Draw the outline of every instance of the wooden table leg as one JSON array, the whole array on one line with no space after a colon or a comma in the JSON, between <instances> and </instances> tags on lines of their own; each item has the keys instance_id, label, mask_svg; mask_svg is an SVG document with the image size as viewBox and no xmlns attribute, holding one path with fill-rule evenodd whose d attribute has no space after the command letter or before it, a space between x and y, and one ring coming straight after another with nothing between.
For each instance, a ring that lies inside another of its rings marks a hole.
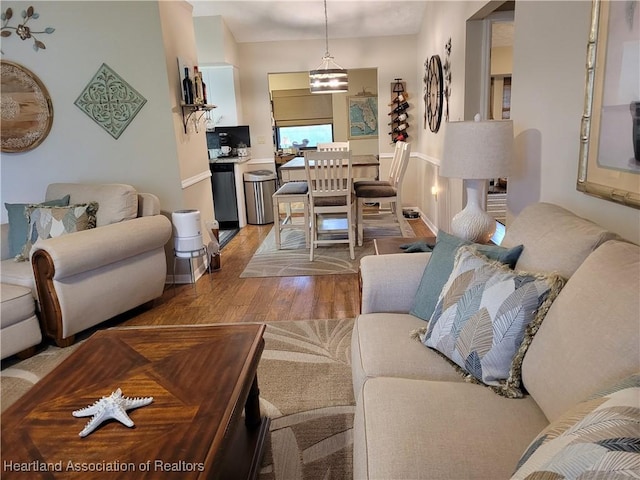
<instances>
[{"instance_id":1,"label":"wooden table leg","mask_svg":"<svg viewBox=\"0 0 640 480\"><path fill-rule=\"evenodd\" d=\"M245 405L245 425L249 428L255 428L259 426L262 420L261 418L259 400L259 390L257 377L257 373L254 377Z\"/></svg>"}]
</instances>

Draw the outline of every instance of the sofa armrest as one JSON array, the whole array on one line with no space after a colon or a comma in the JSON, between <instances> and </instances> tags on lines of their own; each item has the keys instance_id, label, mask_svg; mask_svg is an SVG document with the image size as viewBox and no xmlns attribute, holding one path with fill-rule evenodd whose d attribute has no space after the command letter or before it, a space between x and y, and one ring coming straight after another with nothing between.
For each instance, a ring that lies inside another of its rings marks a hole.
<instances>
[{"instance_id":1,"label":"sofa armrest","mask_svg":"<svg viewBox=\"0 0 640 480\"><path fill-rule=\"evenodd\" d=\"M81 273L90 271L164 246L171 236L171 223L164 215L156 215L137 218L121 222L37 242L34 246L33 255L36 256L40 250L46 252L54 269L53 278L57 280Z\"/></svg>"},{"instance_id":2,"label":"sofa armrest","mask_svg":"<svg viewBox=\"0 0 640 480\"><path fill-rule=\"evenodd\" d=\"M138 193L138 217L157 215L161 213L160 206L160 202L159 198L155 195L150 193Z\"/></svg>"},{"instance_id":3,"label":"sofa armrest","mask_svg":"<svg viewBox=\"0 0 640 480\"><path fill-rule=\"evenodd\" d=\"M362 295L361 313L379 313L388 312L407 313L411 308L425 268L431 256L430 252L417 252L415 253L403 253L373 256L366 256L361 259L360 268Z\"/></svg>"}]
</instances>

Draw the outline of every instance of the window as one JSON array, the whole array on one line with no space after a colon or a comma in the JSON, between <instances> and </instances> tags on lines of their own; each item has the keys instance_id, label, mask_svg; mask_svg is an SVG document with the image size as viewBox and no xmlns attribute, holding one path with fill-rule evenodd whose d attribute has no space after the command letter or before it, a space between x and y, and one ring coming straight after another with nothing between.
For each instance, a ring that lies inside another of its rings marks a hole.
<instances>
[{"instance_id":1,"label":"window","mask_svg":"<svg viewBox=\"0 0 640 480\"><path fill-rule=\"evenodd\" d=\"M328 124L289 126L282 126L276 127L276 140L278 149L294 148L298 150L315 149L318 143L333 142L333 124L327 123Z\"/></svg>"}]
</instances>

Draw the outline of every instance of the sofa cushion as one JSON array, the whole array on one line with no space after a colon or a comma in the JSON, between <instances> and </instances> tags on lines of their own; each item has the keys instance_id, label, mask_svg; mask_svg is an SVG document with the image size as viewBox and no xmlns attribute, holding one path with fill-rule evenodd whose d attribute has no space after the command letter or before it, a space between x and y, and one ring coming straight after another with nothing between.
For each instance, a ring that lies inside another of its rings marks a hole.
<instances>
[{"instance_id":1,"label":"sofa cushion","mask_svg":"<svg viewBox=\"0 0 640 480\"><path fill-rule=\"evenodd\" d=\"M515 267L519 269L534 272L555 272L568 279L591 252L604 242L619 237L615 234L559 206L547 203L537 203L527 207L509 224L504 238L501 245L507 247L523 244L524 249Z\"/></svg>"},{"instance_id":2,"label":"sofa cushion","mask_svg":"<svg viewBox=\"0 0 640 480\"><path fill-rule=\"evenodd\" d=\"M635 375L593 396L589 399L576 405L541 432L530 445L521 458L512 480L521 480L535 478L636 478L640 470L640 432L638 425L640 414L640 375Z\"/></svg>"},{"instance_id":3,"label":"sofa cushion","mask_svg":"<svg viewBox=\"0 0 640 480\"><path fill-rule=\"evenodd\" d=\"M0 318L0 328L5 328L25 320L35 315L35 303L30 289L22 286L6 284L2 284L0 287L1 311Z\"/></svg>"},{"instance_id":4,"label":"sofa cushion","mask_svg":"<svg viewBox=\"0 0 640 480\"><path fill-rule=\"evenodd\" d=\"M459 247L473 243L457 237L440 230L437 235L437 239L430 259L425 269L416 294L410 313L424 320L430 319L442 289L452 271L456 252ZM506 264L513 268L522 252L522 246L516 246L510 249L504 248L499 246L474 244L478 251L489 258Z\"/></svg>"},{"instance_id":5,"label":"sofa cushion","mask_svg":"<svg viewBox=\"0 0 640 480\"><path fill-rule=\"evenodd\" d=\"M9 256L14 257L21 253L26 242L29 231L29 223L26 210L28 206L34 204L17 203L13 204L5 203L8 215L9 231L8 241L9 245ZM61 198L52 200L38 204L45 206L68 206L70 197L68 194Z\"/></svg>"},{"instance_id":6,"label":"sofa cushion","mask_svg":"<svg viewBox=\"0 0 640 480\"><path fill-rule=\"evenodd\" d=\"M34 298L37 298L35 283L33 272L30 262L16 262L14 258L3 260L0 263L0 282L4 284L5 283L22 286L30 289Z\"/></svg>"},{"instance_id":7,"label":"sofa cushion","mask_svg":"<svg viewBox=\"0 0 640 480\"><path fill-rule=\"evenodd\" d=\"M411 333L425 325L424 321L408 314L374 313L358 316L355 321L351 339L352 377L354 388L354 397L358 398L363 382L369 377L384 376L459 382L464 380L447 361L434 351L426 348L411 337Z\"/></svg>"},{"instance_id":8,"label":"sofa cushion","mask_svg":"<svg viewBox=\"0 0 640 480\"><path fill-rule=\"evenodd\" d=\"M458 365L466 373L485 384L493 386L498 393L511 397L520 397L524 394L520 388L520 370L523 356L551 304L565 283L558 275L543 276L514 271L499 262L491 261L478 254L472 246L464 246L458 250L453 271L442 291L426 332L422 337L422 341L426 346L436 349Z\"/></svg>"},{"instance_id":9,"label":"sofa cushion","mask_svg":"<svg viewBox=\"0 0 640 480\"><path fill-rule=\"evenodd\" d=\"M506 479L513 473L518 460L529 443L549 423L530 396L517 400L504 398L479 385L462 382L445 382L379 377L369 379L365 382L360 399L357 403L354 424L354 479L412 479L423 478L449 480L457 479Z\"/></svg>"},{"instance_id":10,"label":"sofa cushion","mask_svg":"<svg viewBox=\"0 0 640 480\"><path fill-rule=\"evenodd\" d=\"M97 203L92 202L88 204L71 205L64 207L38 206L36 205L27 207L27 214L29 221L29 232L26 243L23 248L22 252L16 258L17 261L27 261L33 245L39 240L59 237L67 234L95 228L96 218L96 214L98 207Z\"/></svg>"},{"instance_id":11,"label":"sofa cushion","mask_svg":"<svg viewBox=\"0 0 640 480\"><path fill-rule=\"evenodd\" d=\"M138 217L138 196L136 191L131 185L121 184L87 184L65 183L55 183L48 185L45 199L57 198L62 194L70 194L70 203L75 204L97 202L100 206L96 220L97 227L132 219Z\"/></svg>"},{"instance_id":12,"label":"sofa cushion","mask_svg":"<svg viewBox=\"0 0 640 480\"><path fill-rule=\"evenodd\" d=\"M625 378L640 371L640 343L638 339L640 318L640 246L620 241L608 241L589 256L569 280L552 306L529 348L523 362L522 372L523 384L552 422L573 405L615 381Z\"/></svg>"}]
</instances>

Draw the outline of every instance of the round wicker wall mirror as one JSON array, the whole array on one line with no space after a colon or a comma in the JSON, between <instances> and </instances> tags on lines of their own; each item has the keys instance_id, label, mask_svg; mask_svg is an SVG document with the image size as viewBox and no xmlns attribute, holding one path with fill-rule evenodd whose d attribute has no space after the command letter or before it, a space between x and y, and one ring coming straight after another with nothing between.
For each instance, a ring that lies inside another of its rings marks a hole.
<instances>
[{"instance_id":1,"label":"round wicker wall mirror","mask_svg":"<svg viewBox=\"0 0 640 480\"><path fill-rule=\"evenodd\" d=\"M1 151L11 153L28 151L39 145L47 136L51 128L53 120L53 109L50 97L44 85L36 75L24 67L10 61L0 61L1 93L0 115Z\"/></svg>"}]
</instances>

